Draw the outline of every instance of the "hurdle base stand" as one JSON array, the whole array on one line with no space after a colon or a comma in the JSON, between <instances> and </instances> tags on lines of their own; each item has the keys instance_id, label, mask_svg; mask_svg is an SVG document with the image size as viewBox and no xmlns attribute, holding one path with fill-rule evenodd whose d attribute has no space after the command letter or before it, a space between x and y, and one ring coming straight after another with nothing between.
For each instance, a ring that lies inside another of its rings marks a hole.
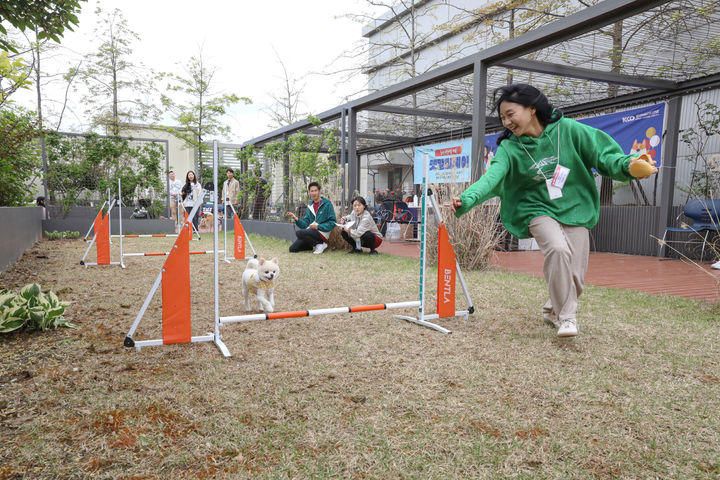
<instances>
[{"instance_id":1,"label":"hurdle base stand","mask_svg":"<svg viewBox=\"0 0 720 480\"><path fill-rule=\"evenodd\" d=\"M216 337L216 335L212 333L208 333L203 336L195 336L191 337L190 343L212 342L216 345L223 355L225 357L231 357L229 350L222 340ZM160 346L165 344L163 339L134 341L131 336L126 336L124 340L124 346L130 348L135 347L138 352L144 347L155 346Z\"/></svg>"},{"instance_id":2,"label":"hurdle base stand","mask_svg":"<svg viewBox=\"0 0 720 480\"><path fill-rule=\"evenodd\" d=\"M412 323L427 327L445 334L450 334L453 332L445 328L432 322L428 322L427 320L436 319L440 318L438 314L432 314L428 315L420 315L418 318L409 316L401 315L394 315L394 317L405 320ZM456 311L455 316L463 317L467 320L470 312L467 310L462 311Z\"/></svg>"}]
</instances>

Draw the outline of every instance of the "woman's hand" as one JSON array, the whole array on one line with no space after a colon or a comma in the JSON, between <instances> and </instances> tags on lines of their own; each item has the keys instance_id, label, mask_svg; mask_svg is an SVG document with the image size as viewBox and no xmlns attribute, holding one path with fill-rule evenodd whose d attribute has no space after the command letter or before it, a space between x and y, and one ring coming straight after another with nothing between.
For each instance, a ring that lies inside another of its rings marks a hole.
<instances>
[{"instance_id":1,"label":"woman's hand","mask_svg":"<svg viewBox=\"0 0 720 480\"><path fill-rule=\"evenodd\" d=\"M656 161L646 154L640 156L635 158L631 158L629 164L629 170L631 175L639 179L647 178L654 174L658 174L658 169L655 167ZM636 162L646 162L652 169L652 170L645 165ZM636 165L633 167L634 163Z\"/></svg>"},{"instance_id":2,"label":"woman's hand","mask_svg":"<svg viewBox=\"0 0 720 480\"><path fill-rule=\"evenodd\" d=\"M292 212L288 212L287 211L286 216L290 217L296 222L298 221L298 217L293 213Z\"/></svg>"},{"instance_id":3,"label":"woman's hand","mask_svg":"<svg viewBox=\"0 0 720 480\"><path fill-rule=\"evenodd\" d=\"M349 228L347 227L343 227L343 230L347 233L349 233Z\"/></svg>"},{"instance_id":4,"label":"woman's hand","mask_svg":"<svg viewBox=\"0 0 720 480\"><path fill-rule=\"evenodd\" d=\"M462 200L458 197L454 197L452 198L451 207L453 211L454 212L458 211L456 210L462 207Z\"/></svg>"}]
</instances>

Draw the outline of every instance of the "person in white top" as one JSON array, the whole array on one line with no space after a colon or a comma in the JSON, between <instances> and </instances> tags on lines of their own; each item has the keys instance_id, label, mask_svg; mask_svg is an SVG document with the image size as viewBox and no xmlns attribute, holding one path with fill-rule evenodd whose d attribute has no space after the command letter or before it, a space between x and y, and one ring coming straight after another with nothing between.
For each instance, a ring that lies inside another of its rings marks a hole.
<instances>
[{"instance_id":1,"label":"person in white top","mask_svg":"<svg viewBox=\"0 0 720 480\"><path fill-rule=\"evenodd\" d=\"M181 203L181 191L183 185L181 181L176 179L174 171L169 171L169 188L170 202L171 218L176 221L177 221L180 203Z\"/></svg>"},{"instance_id":2,"label":"person in white top","mask_svg":"<svg viewBox=\"0 0 720 480\"><path fill-rule=\"evenodd\" d=\"M362 253L362 247L369 248L371 256L377 254L376 248L382 243L382 235L379 231L375 222L371 215L368 211L366 202L363 197L359 196L352 201L353 211L348 215L342 217L340 223L344 226L341 234L345 241L349 243L352 248L348 253L353 254Z\"/></svg>"},{"instance_id":3,"label":"person in white top","mask_svg":"<svg viewBox=\"0 0 720 480\"><path fill-rule=\"evenodd\" d=\"M199 201L199 196L200 186L193 171L189 171L186 175L186 182L181 191L184 202L185 210L189 215L192 210L196 201ZM197 230L199 223L200 212L197 212L192 222Z\"/></svg>"}]
</instances>

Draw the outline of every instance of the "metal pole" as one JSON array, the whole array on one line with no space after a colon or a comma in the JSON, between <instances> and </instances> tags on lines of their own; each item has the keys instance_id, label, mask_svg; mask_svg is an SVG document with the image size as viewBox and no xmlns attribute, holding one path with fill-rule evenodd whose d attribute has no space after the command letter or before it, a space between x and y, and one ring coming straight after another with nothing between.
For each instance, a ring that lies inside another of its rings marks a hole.
<instances>
[{"instance_id":1,"label":"metal pole","mask_svg":"<svg viewBox=\"0 0 720 480\"><path fill-rule=\"evenodd\" d=\"M122 207L121 184L121 180L122 179L118 178L118 207L120 242L120 264L123 269L125 268L123 252L123 236L122 213Z\"/></svg>"},{"instance_id":2,"label":"metal pole","mask_svg":"<svg viewBox=\"0 0 720 480\"><path fill-rule=\"evenodd\" d=\"M487 65L481 61L477 60L474 64L473 84L472 131L472 137L471 178L472 183L477 181L484 172L483 168L485 138L486 118L487 76Z\"/></svg>"},{"instance_id":3,"label":"metal pole","mask_svg":"<svg viewBox=\"0 0 720 480\"><path fill-rule=\"evenodd\" d=\"M231 355L225 344L222 342L220 330L219 301L219 273L218 236L217 225L213 224L214 246L213 258L214 268L214 342L221 352L226 357L230 357ZM218 143L216 139L213 142L213 183L214 187L213 216L213 222L216 222L218 211Z\"/></svg>"},{"instance_id":4,"label":"metal pole","mask_svg":"<svg viewBox=\"0 0 720 480\"><path fill-rule=\"evenodd\" d=\"M108 225L109 243L112 244L111 220L111 208L109 208L108 213ZM106 194L107 192L107 199L108 205L110 202L111 195L110 191L110 188L108 188Z\"/></svg>"},{"instance_id":5,"label":"metal pole","mask_svg":"<svg viewBox=\"0 0 720 480\"><path fill-rule=\"evenodd\" d=\"M93 230L94 225L94 221L93 221L90 226L86 234L83 239L85 241L87 241L87 238L92 230ZM100 210L102 210L105 206L107 203L107 201L105 201L102 205Z\"/></svg>"}]
</instances>

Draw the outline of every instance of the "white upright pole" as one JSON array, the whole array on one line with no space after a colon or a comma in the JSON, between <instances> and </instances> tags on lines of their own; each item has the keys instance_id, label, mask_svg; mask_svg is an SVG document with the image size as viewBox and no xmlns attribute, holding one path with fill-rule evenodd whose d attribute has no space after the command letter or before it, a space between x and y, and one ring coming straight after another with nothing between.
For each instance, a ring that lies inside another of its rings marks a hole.
<instances>
[{"instance_id":1,"label":"white upright pole","mask_svg":"<svg viewBox=\"0 0 720 480\"><path fill-rule=\"evenodd\" d=\"M108 215L108 225L109 243L112 244L111 220L111 211L109 208ZM109 206L111 199L111 191L109 187L108 186L107 193L107 202Z\"/></svg>"},{"instance_id":2,"label":"white upright pole","mask_svg":"<svg viewBox=\"0 0 720 480\"><path fill-rule=\"evenodd\" d=\"M122 269L126 268L124 263L123 246L123 237L122 212L121 179L122 178L118 178L118 200L119 222L120 244L120 264Z\"/></svg>"},{"instance_id":3,"label":"white upright pole","mask_svg":"<svg viewBox=\"0 0 720 480\"><path fill-rule=\"evenodd\" d=\"M227 253L228 252L227 243L227 219L229 211L227 199L223 199L224 211L223 223L224 239L224 262L230 263ZM234 249L233 247L233 253ZM233 254L234 259L234 253Z\"/></svg>"},{"instance_id":4,"label":"white upright pole","mask_svg":"<svg viewBox=\"0 0 720 480\"><path fill-rule=\"evenodd\" d=\"M417 324L425 326L446 334L453 333L443 327L426 320L430 319L439 318L437 314L429 315L425 315L425 284L426 262L427 218L428 194L428 184L427 184L429 160L429 156L426 152L423 156L422 198L421 209L421 240L420 244L421 248L420 265L419 299L418 318L401 315L395 315L396 318L400 318Z\"/></svg>"},{"instance_id":5,"label":"white upright pole","mask_svg":"<svg viewBox=\"0 0 720 480\"><path fill-rule=\"evenodd\" d=\"M219 298L219 276L218 233L216 221L218 213L218 199L219 195L218 188L218 143L216 139L213 142L213 182L214 186L213 217L214 253L213 251L214 267L214 342L220 350L224 357L230 357L231 355L226 345L222 341L220 331Z\"/></svg>"}]
</instances>

